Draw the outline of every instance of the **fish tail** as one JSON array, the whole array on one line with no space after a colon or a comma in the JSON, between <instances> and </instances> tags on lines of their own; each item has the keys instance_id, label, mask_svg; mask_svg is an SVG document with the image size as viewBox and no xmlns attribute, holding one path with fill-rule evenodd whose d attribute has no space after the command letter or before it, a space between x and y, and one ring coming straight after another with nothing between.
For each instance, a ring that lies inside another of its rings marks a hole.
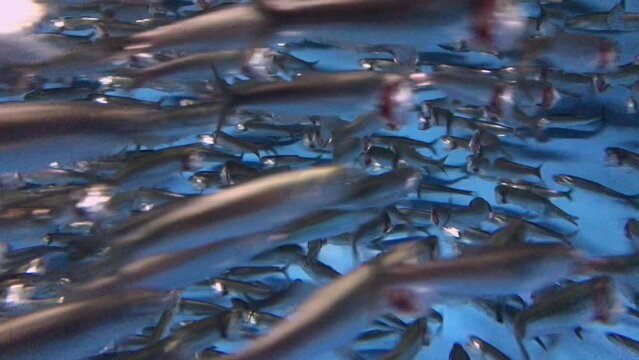
<instances>
[{"instance_id":1,"label":"fish tail","mask_svg":"<svg viewBox=\"0 0 639 360\"><path fill-rule=\"evenodd\" d=\"M446 165L445 163L448 157L448 155L446 155L438 161L439 163L438 167L444 174L448 175L445 167Z\"/></svg>"},{"instance_id":2,"label":"fish tail","mask_svg":"<svg viewBox=\"0 0 639 360\"><path fill-rule=\"evenodd\" d=\"M523 342L523 338L517 336L516 341L520 351L523 359L526 360L531 360L530 355Z\"/></svg>"},{"instance_id":3,"label":"fish tail","mask_svg":"<svg viewBox=\"0 0 639 360\"><path fill-rule=\"evenodd\" d=\"M567 199L572 201L573 200L572 195L572 193L574 189L572 188L569 189L569 190L564 193L566 198L567 198Z\"/></svg>"},{"instance_id":4,"label":"fish tail","mask_svg":"<svg viewBox=\"0 0 639 360\"><path fill-rule=\"evenodd\" d=\"M541 180L543 180L541 173L541 171L543 164L540 165L536 167L535 168L534 175ZM567 197L570 198L569 195L570 195L569 193ZM571 189L570 191L572 191Z\"/></svg>"},{"instance_id":5,"label":"fish tail","mask_svg":"<svg viewBox=\"0 0 639 360\"><path fill-rule=\"evenodd\" d=\"M211 64L211 68L213 72L215 81L218 88L222 94L223 98L223 104L220 111L218 122L214 135L214 140L217 140L218 136L225 124L228 114L233 106L233 95L231 91L227 82L222 78L215 65L216 64Z\"/></svg>"}]
</instances>

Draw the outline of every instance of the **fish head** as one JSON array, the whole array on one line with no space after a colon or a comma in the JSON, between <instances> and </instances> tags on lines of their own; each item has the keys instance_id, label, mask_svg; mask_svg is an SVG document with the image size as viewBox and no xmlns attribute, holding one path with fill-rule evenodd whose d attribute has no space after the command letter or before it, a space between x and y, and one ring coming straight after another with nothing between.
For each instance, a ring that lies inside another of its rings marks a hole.
<instances>
[{"instance_id":1,"label":"fish head","mask_svg":"<svg viewBox=\"0 0 639 360\"><path fill-rule=\"evenodd\" d=\"M379 112L386 121L386 127L390 130L398 130L408 122L408 118L414 107L413 100L413 91L409 82L403 78L392 78L383 85L379 101Z\"/></svg>"},{"instance_id":2,"label":"fish head","mask_svg":"<svg viewBox=\"0 0 639 360\"><path fill-rule=\"evenodd\" d=\"M277 67L274 59L276 58L277 54L275 51L265 48L259 48L251 51L246 60L242 66L242 72L249 77L257 80L264 81L271 79L277 72Z\"/></svg>"},{"instance_id":3,"label":"fish head","mask_svg":"<svg viewBox=\"0 0 639 360\"><path fill-rule=\"evenodd\" d=\"M618 152L615 148L610 147L605 149L606 160L611 164L619 166L620 165L622 165L622 162Z\"/></svg>"}]
</instances>

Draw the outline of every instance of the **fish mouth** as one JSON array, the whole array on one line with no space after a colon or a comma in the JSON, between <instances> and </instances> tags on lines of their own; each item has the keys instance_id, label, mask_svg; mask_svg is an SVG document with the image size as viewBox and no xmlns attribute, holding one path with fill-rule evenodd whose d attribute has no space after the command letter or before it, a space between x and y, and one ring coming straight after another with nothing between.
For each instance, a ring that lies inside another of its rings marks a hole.
<instances>
[{"instance_id":1,"label":"fish mouth","mask_svg":"<svg viewBox=\"0 0 639 360\"><path fill-rule=\"evenodd\" d=\"M409 115L413 108L413 91L409 81L403 80L391 81L383 86L380 101L380 114L387 120L386 127L391 130L397 130L407 123Z\"/></svg>"}]
</instances>

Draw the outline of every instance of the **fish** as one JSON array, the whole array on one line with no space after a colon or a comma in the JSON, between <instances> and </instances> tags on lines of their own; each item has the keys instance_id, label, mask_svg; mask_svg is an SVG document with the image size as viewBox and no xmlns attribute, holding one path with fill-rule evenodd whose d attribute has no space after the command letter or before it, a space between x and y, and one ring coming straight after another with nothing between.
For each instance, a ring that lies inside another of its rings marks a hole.
<instances>
[{"instance_id":1,"label":"fish","mask_svg":"<svg viewBox=\"0 0 639 360\"><path fill-rule=\"evenodd\" d=\"M177 293L165 293L146 290L133 290L123 293L116 293L108 297L98 297L66 302L56 306L15 317L0 324L0 346L3 355L16 359L46 358L51 356L67 358L80 358L94 354L112 341L115 334L133 333L152 319L177 301Z\"/></svg>"},{"instance_id":2,"label":"fish","mask_svg":"<svg viewBox=\"0 0 639 360\"><path fill-rule=\"evenodd\" d=\"M639 209L639 194L632 195L624 194L596 182L572 175L564 174L557 174L552 177L557 183L571 187L576 187L596 193L612 197L626 201L631 205Z\"/></svg>"},{"instance_id":3,"label":"fish","mask_svg":"<svg viewBox=\"0 0 639 360\"><path fill-rule=\"evenodd\" d=\"M616 147L609 147L605 149L606 159L607 157L608 162L616 166L624 166L635 169L639 169L639 154L633 152L622 148Z\"/></svg>"},{"instance_id":4,"label":"fish","mask_svg":"<svg viewBox=\"0 0 639 360\"><path fill-rule=\"evenodd\" d=\"M419 317L409 324L406 325L404 332L398 343L389 351L381 357L381 359L388 360L414 359L425 345L428 345L429 339L429 333L427 317Z\"/></svg>"},{"instance_id":5,"label":"fish","mask_svg":"<svg viewBox=\"0 0 639 360\"><path fill-rule=\"evenodd\" d=\"M553 189L548 188L533 182L528 181L519 179L501 179L500 185L504 185L510 187L517 188L531 192L549 199L554 198L560 198L562 197L572 201L572 193L573 189L569 189L568 191L561 191Z\"/></svg>"},{"instance_id":6,"label":"fish","mask_svg":"<svg viewBox=\"0 0 639 360\"><path fill-rule=\"evenodd\" d=\"M529 211L557 216L576 225L579 217L569 214L554 204L546 198L529 191L521 189L508 187L503 185L498 185L495 189L495 196L498 203L502 204L506 204L510 203L515 204Z\"/></svg>"},{"instance_id":7,"label":"fish","mask_svg":"<svg viewBox=\"0 0 639 360\"><path fill-rule=\"evenodd\" d=\"M488 220L492 211L492 208L486 200L480 197L476 197L471 200L466 207L455 209L449 209L439 206L433 206L431 214L431 222L437 226L448 228L464 228L470 226L475 226L484 220Z\"/></svg>"},{"instance_id":8,"label":"fish","mask_svg":"<svg viewBox=\"0 0 639 360\"><path fill-rule=\"evenodd\" d=\"M502 157L495 159L492 163L487 159L476 157L478 156L470 155L467 158L467 171L470 173L489 178L513 178L515 179L529 177L535 177L542 180L541 171L541 165L537 167L532 167L511 161Z\"/></svg>"},{"instance_id":9,"label":"fish","mask_svg":"<svg viewBox=\"0 0 639 360\"><path fill-rule=\"evenodd\" d=\"M542 237L559 240L568 243L570 238L575 235L580 229L576 229L570 232L561 231L550 226L528 220L515 216L493 211L490 220L499 224L508 223L522 223L526 225L526 232L533 234L538 237Z\"/></svg>"},{"instance_id":10,"label":"fish","mask_svg":"<svg viewBox=\"0 0 639 360\"><path fill-rule=\"evenodd\" d=\"M427 182L423 182L419 185L418 192L418 197L422 198L421 197L424 192L428 195L435 193L440 193L458 195L471 196L475 197L476 193L471 190L459 189L437 184L432 184Z\"/></svg>"},{"instance_id":11,"label":"fish","mask_svg":"<svg viewBox=\"0 0 639 360\"><path fill-rule=\"evenodd\" d=\"M428 173L440 171L439 172L447 173L446 172L445 162L448 156L445 156L439 159L433 159L419 153L415 148L406 146L399 146L395 148L398 155L400 161L410 166L419 167L425 169Z\"/></svg>"}]
</instances>

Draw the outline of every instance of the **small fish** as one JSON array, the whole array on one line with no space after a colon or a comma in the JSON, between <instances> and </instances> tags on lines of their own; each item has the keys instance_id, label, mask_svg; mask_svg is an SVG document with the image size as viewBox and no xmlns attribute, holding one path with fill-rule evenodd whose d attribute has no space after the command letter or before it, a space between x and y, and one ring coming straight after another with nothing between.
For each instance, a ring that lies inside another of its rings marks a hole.
<instances>
[{"instance_id":1,"label":"small fish","mask_svg":"<svg viewBox=\"0 0 639 360\"><path fill-rule=\"evenodd\" d=\"M576 234L579 230L577 229L570 233L563 232L543 224L533 222L519 217L497 212L492 213L491 220L499 224L508 223L522 223L526 225L526 232L539 237L545 237L562 241L568 243L570 238Z\"/></svg>"},{"instance_id":2,"label":"small fish","mask_svg":"<svg viewBox=\"0 0 639 360\"><path fill-rule=\"evenodd\" d=\"M298 261L301 268L308 276L318 283L322 285L326 285L330 283L341 276L343 276L340 273L330 266L316 259L309 258L308 256L302 256Z\"/></svg>"},{"instance_id":3,"label":"small fish","mask_svg":"<svg viewBox=\"0 0 639 360\"><path fill-rule=\"evenodd\" d=\"M614 147L607 147L605 151L607 159L610 163L616 166L626 166L632 168L636 170L639 169L639 154L630 151L622 148Z\"/></svg>"},{"instance_id":4,"label":"small fish","mask_svg":"<svg viewBox=\"0 0 639 360\"><path fill-rule=\"evenodd\" d=\"M495 159L492 165L489 160L470 155L467 159L467 171L471 173L490 178L516 178L535 177L541 180L541 165L537 167L532 167L511 161L502 157Z\"/></svg>"},{"instance_id":5,"label":"small fish","mask_svg":"<svg viewBox=\"0 0 639 360\"><path fill-rule=\"evenodd\" d=\"M390 147L397 146L407 146L415 148L425 148L430 150L433 154L437 153L434 147L436 140L434 141L428 142L416 139L406 137L386 135L372 135L367 138L369 144L376 145L382 144Z\"/></svg>"},{"instance_id":6,"label":"small fish","mask_svg":"<svg viewBox=\"0 0 639 360\"><path fill-rule=\"evenodd\" d=\"M576 216L569 214L554 204L546 198L529 191L521 189L508 187L503 185L498 185L495 189L495 196L498 203L502 204L506 204L510 203L515 204L527 210L543 214L555 215L577 225L576 220L579 220Z\"/></svg>"},{"instance_id":7,"label":"small fish","mask_svg":"<svg viewBox=\"0 0 639 360\"><path fill-rule=\"evenodd\" d=\"M274 156L262 156L260 160L265 166L282 166L301 167L318 164L322 162L321 156L316 157L312 158L295 155L278 155Z\"/></svg>"},{"instance_id":8,"label":"small fish","mask_svg":"<svg viewBox=\"0 0 639 360\"><path fill-rule=\"evenodd\" d=\"M419 167L426 169L429 173L438 171L441 172L446 173L445 162L448 156L438 159L433 159L419 153L415 148L406 146L396 146L396 153L398 154L400 161L404 162L410 166Z\"/></svg>"},{"instance_id":9,"label":"small fish","mask_svg":"<svg viewBox=\"0 0 639 360\"><path fill-rule=\"evenodd\" d=\"M419 317L411 323L407 325L399 341L394 348L380 358L384 360L400 360L415 359L423 347L429 343L429 333L427 317Z\"/></svg>"},{"instance_id":10,"label":"small fish","mask_svg":"<svg viewBox=\"0 0 639 360\"><path fill-rule=\"evenodd\" d=\"M435 184L426 182L422 182L419 186L417 192L418 197L422 198L421 197L424 192L428 195L434 193L439 193L459 195L472 196L474 197L476 194L474 191L461 189L453 188L443 185Z\"/></svg>"},{"instance_id":11,"label":"small fish","mask_svg":"<svg viewBox=\"0 0 639 360\"><path fill-rule=\"evenodd\" d=\"M626 201L635 207L639 207L639 194L631 195L624 194L593 181L571 175L563 174L557 174L552 177L557 183L572 187L576 187L596 193L609 196Z\"/></svg>"},{"instance_id":12,"label":"small fish","mask_svg":"<svg viewBox=\"0 0 639 360\"><path fill-rule=\"evenodd\" d=\"M565 191L561 191L548 188L533 182L528 181L519 179L503 179L500 181L500 185L504 185L509 187L516 188L528 191L547 198L558 198L563 197L569 200L572 200L572 189Z\"/></svg>"},{"instance_id":13,"label":"small fish","mask_svg":"<svg viewBox=\"0 0 639 360\"><path fill-rule=\"evenodd\" d=\"M634 339L617 333L611 332L607 332L606 337L609 341L622 347L630 351L634 354L639 354L639 341Z\"/></svg>"},{"instance_id":14,"label":"small fish","mask_svg":"<svg viewBox=\"0 0 639 360\"><path fill-rule=\"evenodd\" d=\"M481 222L488 219L492 211L492 208L488 202L483 198L477 197L470 201L467 207L456 209L450 209L439 206L433 206L431 214L431 220L433 224L440 227L465 228L471 226L475 226Z\"/></svg>"}]
</instances>

